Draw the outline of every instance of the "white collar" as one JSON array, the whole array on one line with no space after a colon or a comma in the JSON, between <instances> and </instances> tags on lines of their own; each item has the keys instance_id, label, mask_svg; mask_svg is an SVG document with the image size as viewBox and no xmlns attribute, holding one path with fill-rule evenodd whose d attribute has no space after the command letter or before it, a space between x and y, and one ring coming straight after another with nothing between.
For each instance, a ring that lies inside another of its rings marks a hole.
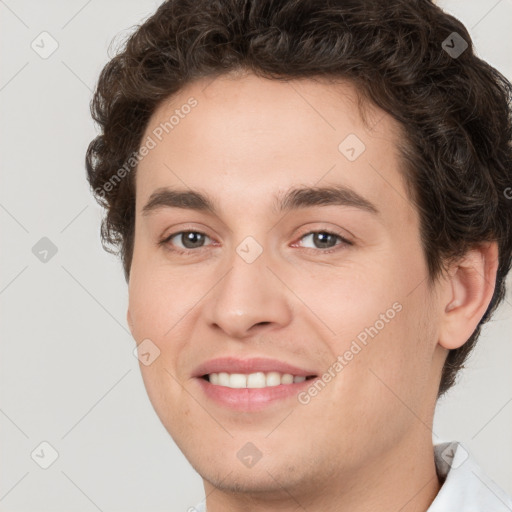
<instances>
[{"instance_id":1,"label":"white collar","mask_svg":"<svg viewBox=\"0 0 512 512\"><path fill-rule=\"evenodd\" d=\"M434 456L437 474L443 483L436 497L427 512L512 512L512 498L508 495L489 477L483 471L467 447L456 441L434 444Z\"/></svg>"}]
</instances>

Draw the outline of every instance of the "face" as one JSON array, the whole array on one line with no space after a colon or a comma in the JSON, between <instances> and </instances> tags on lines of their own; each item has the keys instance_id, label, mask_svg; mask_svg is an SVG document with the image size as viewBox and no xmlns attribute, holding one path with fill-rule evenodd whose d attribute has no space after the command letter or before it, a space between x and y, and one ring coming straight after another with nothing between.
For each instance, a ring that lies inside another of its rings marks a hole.
<instances>
[{"instance_id":1,"label":"face","mask_svg":"<svg viewBox=\"0 0 512 512\"><path fill-rule=\"evenodd\" d=\"M418 214L409 201L400 173L396 145L401 134L391 116L368 106L366 124L361 120L354 89L349 83L331 84L310 80L283 82L246 75L192 83L159 107L150 120L142 141L149 149L137 168L135 241L129 286L128 320L135 340L151 348L151 364L140 364L145 386L156 413L185 456L204 479L220 488L280 494L282 487L304 491L327 486L334 472L349 481L369 467L375 468L393 452L432 436L418 417L428 422L435 400L441 364L436 366L436 323L431 316L436 295L428 288L426 263L420 244ZM242 374L213 376L210 383L202 376L215 373ZM249 376L250 388L234 389Z\"/></svg>"}]
</instances>

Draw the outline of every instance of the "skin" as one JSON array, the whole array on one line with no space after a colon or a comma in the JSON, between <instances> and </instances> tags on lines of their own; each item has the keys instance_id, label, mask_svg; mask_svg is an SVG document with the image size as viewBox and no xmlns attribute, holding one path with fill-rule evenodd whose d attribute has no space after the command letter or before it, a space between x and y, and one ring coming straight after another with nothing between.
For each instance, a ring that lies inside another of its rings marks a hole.
<instances>
[{"instance_id":1,"label":"skin","mask_svg":"<svg viewBox=\"0 0 512 512\"><path fill-rule=\"evenodd\" d=\"M447 349L461 346L472 333L492 298L497 262L496 243L479 246L451 266L449 273L431 287L420 242L418 213L409 201L399 170L399 156L395 148L402 133L392 117L367 103L367 125L362 121L354 88L348 83L335 84L308 79L285 82L238 74L194 82L160 105L149 121L143 140L193 95L199 104L143 158L137 170L135 244L129 284L128 322L137 344L148 337L161 351L154 363L140 366L147 393L160 420L204 482L208 512L243 511L426 511L439 490L432 451L432 425L436 396ZM192 374L199 363L221 356L276 358L323 375L365 327L372 326L396 301L403 307L306 406L294 398L271 405L258 412L231 411L206 398ZM378 215L350 206L336 205L307 207L285 215L274 212L271 199L293 186L345 184L372 202L380 210ZM161 208L146 216L141 211L155 189L168 186L207 192L220 207L219 216L183 208ZM163 246L158 241L181 229L206 233L202 249L187 248L180 236ZM347 134L355 134L365 143L366 150L352 163L337 148ZM250 265L236 253L236 247L249 235L261 245L263 253ZM308 233L334 230L354 244L344 246L336 237L329 248L317 244ZM236 456L247 442L254 443L263 457L249 469ZM171 247L190 251L186 256L171 252Z\"/></svg>"}]
</instances>

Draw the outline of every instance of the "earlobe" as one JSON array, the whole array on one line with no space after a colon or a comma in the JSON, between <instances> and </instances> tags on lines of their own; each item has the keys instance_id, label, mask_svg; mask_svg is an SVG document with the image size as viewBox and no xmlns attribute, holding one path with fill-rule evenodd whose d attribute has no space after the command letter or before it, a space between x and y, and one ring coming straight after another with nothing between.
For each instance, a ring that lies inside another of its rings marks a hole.
<instances>
[{"instance_id":1,"label":"earlobe","mask_svg":"<svg viewBox=\"0 0 512 512\"><path fill-rule=\"evenodd\" d=\"M468 251L464 257L456 263L450 271L446 284L447 290L447 299L440 328L439 344L446 349L456 349L463 345L470 337L485 313L494 293L497 268L498 264L498 248L496 242L489 242Z\"/></svg>"}]
</instances>

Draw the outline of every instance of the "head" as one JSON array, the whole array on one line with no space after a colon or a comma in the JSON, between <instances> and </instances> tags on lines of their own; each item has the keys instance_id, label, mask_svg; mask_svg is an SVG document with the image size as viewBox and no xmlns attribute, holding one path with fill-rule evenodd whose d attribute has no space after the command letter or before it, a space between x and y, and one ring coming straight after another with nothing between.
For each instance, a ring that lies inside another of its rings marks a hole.
<instances>
[{"instance_id":1,"label":"head","mask_svg":"<svg viewBox=\"0 0 512 512\"><path fill-rule=\"evenodd\" d=\"M344 453L344 468L356 474L358 467L425 428L402 403L409 404L426 422L431 418L436 399L451 387L485 324L503 298L512 252L512 132L509 105L512 85L497 71L475 55L469 34L461 23L427 0L326 2L295 0L280 2L194 1L167 1L139 27L101 73L91 110L102 131L90 144L86 160L89 182L106 215L101 228L105 247L120 254L129 288L128 321L137 344L149 338L161 353L150 366L140 365L148 394L162 422L199 473L217 483L226 476L239 449L250 440L263 454L265 473L248 483L249 471L231 476L233 488L253 485L255 489L272 489L272 475L288 473L298 486L307 472L314 472L316 485L340 462L333 453ZM201 362L222 356L275 358L309 370L325 384L305 391L287 410L276 404L260 411L233 412L211 404L202 393L196 371ZM442 44L455 31L469 46L455 58ZM304 444L304 434L317 433Z\"/></svg>"}]
</instances>

